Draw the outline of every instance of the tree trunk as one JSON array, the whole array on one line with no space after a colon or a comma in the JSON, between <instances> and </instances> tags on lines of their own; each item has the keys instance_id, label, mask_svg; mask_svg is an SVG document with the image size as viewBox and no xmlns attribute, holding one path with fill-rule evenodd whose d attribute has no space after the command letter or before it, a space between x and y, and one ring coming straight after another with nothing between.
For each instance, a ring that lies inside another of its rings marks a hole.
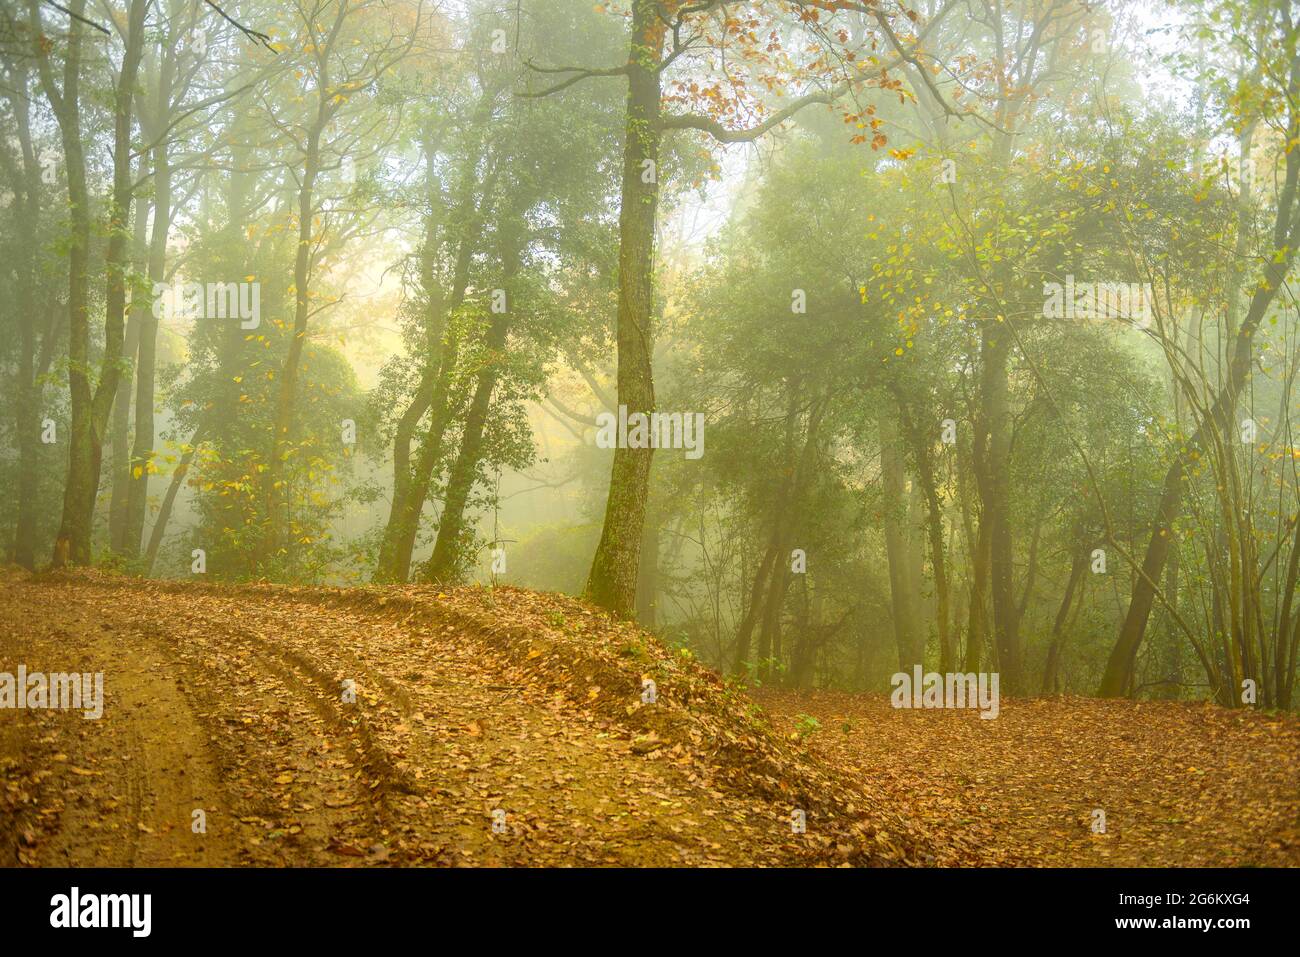
<instances>
[{"instance_id":1,"label":"tree trunk","mask_svg":"<svg viewBox=\"0 0 1300 957\"><path fill-rule=\"evenodd\" d=\"M434 221L432 213L426 227L423 278L427 299L425 366L415 395L399 421L394 434L394 490L389 517L381 544L374 580L378 582L406 582L433 466L440 459L443 436L450 419L450 393L459 353L459 333L450 329L447 320L463 303L483 221L490 204L498 166L483 182L480 201L476 204L478 150L471 150L461 171L456 209L452 214L460 229L450 294L444 297L434 272ZM435 161L432 139L426 136L425 147L431 210L436 200ZM410 450L419 422L428 413L429 424L415 469L411 469ZM490 101L486 92L478 110L481 120L490 114Z\"/></svg>"},{"instance_id":2,"label":"tree trunk","mask_svg":"<svg viewBox=\"0 0 1300 957\"><path fill-rule=\"evenodd\" d=\"M629 86L622 177L619 228L619 288L616 324L618 402L629 414L651 414L654 408L651 336L655 229L658 195L658 154L662 134L660 72L666 29L655 0L634 0L627 70ZM653 449L637 448L615 448L602 533L584 592L591 601L625 619L634 615L644 517Z\"/></svg>"},{"instance_id":3,"label":"tree trunk","mask_svg":"<svg viewBox=\"0 0 1300 957\"><path fill-rule=\"evenodd\" d=\"M94 507L99 484L103 439L117 388L124 333L125 290L124 275L129 238L126 231L132 196L130 149L134 87L143 44L143 29L148 0L133 0L129 14L125 51L114 91L114 151L112 205L109 214L109 239L105 256L106 286L105 344L98 382L92 394L89 372L89 332L87 260L90 223L76 71L80 65L81 26L76 18L84 14L84 0L73 4L63 94L54 92L52 80L45 85L60 127L66 161L72 220L69 241L69 300L70 316L69 369L72 416L68 470L60 529L56 538L54 564L89 564ZM42 65L43 79L49 78L48 68Z\"/></svg>"},{"instance_id":4,"label":"tree trunk","mask_svg":"<svg viewBox=\"0 0 1300 957\"><path fill-rule=\"evenodd\" d=\"M951 630L950 609L950 589L947 572L946 553L943 526L943 514L934 473L932 447L923 435L917 437L918 467L919 480L927 508L927 530L935 585L936 603L935 613L940 650L940 672L947 674L954 671L955 655Z\"/></svg>"},{"instance_id":5,"label":"tree trunk","mask_svg":"<svg viewBox=\"0 0 1300 957\"><path fill-rule=\"evenodd\" d=\"M292 534L286 509L287 501L282 489L287 482L287 460L290 455L291 428L296 407L298 375L307 332L310 309L309 297L312 262L312 229L314 214L314 188L320 161L320 129L318 125L309 132L304 158L304 167L297 200L299 224L294 270L295 305L293 329L285 361L280 373L280 387L275 410L270 456L265 474L263 498L267 505L265 545L262 560L271 564L288 552Z\"/></svg>"},{"instance_id":6,"label":"tree trunk","mask_svg":"<svg viewBox=\"0 0 1300 957\"><path fill-rule=\"evenodd\" d=\"M653 632L656 626L656 615L658 590L660 544L660 527L661 515L657 509L652 509L648 514L647 521L643 530L642 557L639 575L636 608L636 621L642 629Z\"/></svg>"},{"instance_id":7,"label":"tree trunk","mask_svg":"<svg viewBox=\"0 0 1300 957\"><path fill-rule=\"evenodd\" d=\"M910 673L914 665L924 664L923 644L918 640L918 627L913 615L914 605L912 595L914 588L909 558L904 460L894 410L890 409L880 416L882 512L891 597L891 616L900 670Z\"/></svg>"},{"instance_id":8,"label":"tree trunk","mask_svg":"<svg viewBox=\"0 0 1300 957\"><path fill-rule=\"evenodd\" d=\"M1064 595L1054 621L1043 678L1042 694L1055 694L1059 692L1059 665L1064 625L1076 590L1088 566L1089 560L1088 552L1081 550L1075 554Z\"/></svg>"},{"instance_id":9,"label":"tree trunk","mask_svg":"<svg viewBox=\"0 0 1300 957\"><path fill-rule=\"evenodd\" d=\"M84 16L86 0L71 0L69 11L74 15L69 24L62 92L56 86L47 54L42 52L38 58L42 86L58 124L66 169L69 210L68 253L68 305L69 321L68 370L70 401L70 430L62 515L54 546L52 563L55 568L68 564L89 564L91 556L90 511L82 506L89 500L93 507L91 389L89 372L88 255L90 232L89 201L80 121L79 80L83 26L78 18ZM43 37L37 0L28 0L33 31Z\"/></svg>"},{"instance_id":10,"label":"tree trunk","mask_svg":"<svg viewBox=\"0 0 1300 957\"><path fill-rule=\"evenodd\" d=\"M174 472L152 528L145 556L143 573L146 578L151 575L178 492L198 449L205 439L205 427L201 424L195 431Z\"/></svg>"},{"instance_id":11,"label":"tree trunk","mask_svg":"<svg viewBox=\"0 0 1300 957\"><path fill-rule=\"evenodd\" d=\"M965 659L963 670L969 673L979 671L987 629L987 600L990 557L988 523L981 517L976 539L972 573Z\"/></svg>"},{"instance_id":12,"label":"tree trunk","mask_svg":"<svg viewBox=\"0 0 1300 957\"><path fill-rule=\"evenodd\" d=\"M127 507L125 539L126 553L132 557L138 554L142 536L148 495L149 469L153 459L155 438L154 397L158 319L151 310L144 310L140 316L139 360L137 366L135 404L135 428L131 459L131 476ZM151 286L165 282L168 237L172 214L171 199L171 168L165 142L154 148L154 213L147 268Z\"/></svg>"},{"instance_id":13,"label":"tree trunk","mask_svg":"<svg viewBox=\"0 0 1300 957\"><path fill-rule=\"evenodd\" d=\"M112 412L111 445L112 449L109 518L110 549L117 555L133 555L138 553L138 538L134 548L128 542L128 508L132 458L132 444L130 424L132 386L145 313L151 313L152 297L137 284L132 290L127 318L122 369ZM134 260L133 271L145 271L139 261L146 244L149 203L141 199L135 205L131 252ZM137 168L137 179L145 171L148 157L142 156Z\"/></svg>"},{"instance_id":14,"label":"tree trunk","mask_svg":"<svg viewBox=\"0 0 1300 957\"><path fill-rule=\"evenodd\" d=\"M494 389L497 383L506 345L514 304L512 281L519 269L519 250L515 248L506 252L503 273L503 286L507 294L507 312L492 315L484 345L483 366L479 372L474 395L465 418L461 446L450 473L438 533L425 577L428 582L452 582L460 578L462 561L460 545L464 529L464 510L477 475L478 464L482 454L483 437Z\"/></svg>"},{"instance_id":15,"label":"tree trunk","mask_svg":"<svg viewBox=\"0 0 1300 957\"><path fill-rule=\"evenodd\" d=\"M737 628L736 650L732 671L736 674L744 674L748 664L753 630L763 605L762 598L766 581L770 575L774 562L779 560L777 535L774 528L773 535L755 572L745 613Z\"/></svg>"},{"instance_id":16,"label":"tree trunk","mask_svg":"<svg viewBox=\"0 0 1300 957\"><path fill-rule=\"evenodd\" d=\"M1290 708L1294 678L1295 652L1294 642L1290 640L1295 595L1300 584L1300 516L1297 516L1285 580L1281 591L1282 599L1275 646L1275 665L1277 692L1277 707L1286 710ZM1300 612L1295 615L1298 635L1300 633Z\"/></svg>"},{"instance_id":17,"label":"tree trunk","mask_svg":"<svg viewBox=\"0 0 1300 957\"><path fill-rule=\"evenodd\" d=\"M15 91L10 97L21 155L21 213L17 219L19 261L16 265L18 299L16 304L19 333L17 400L14 407L14 426L19 455L18 470L18 492L11 556L13 563L30 570L35 570L37 499L41 472L38 465L40 414L44 388L37 383L36 366L37 330L36 304L40 177L30 126L29 73L24 62L20 60L12 66Z\"/></svg>"},{"instance_id":18,"label":"tree trunk","mask_svg":"<svg viewBox=\"0 0 1300 957\"><path fill-rule=\"evenodd\" d=\"M1019 636L1014 588L1014 555L1010 511L1011 418L1008 373L1011 339L1005 323L989 321L985 326L982 345L981 392L982 413L988 438L987 451L977 477L983 503L981 525L987 524L989 530L990 570L994 641L997 649L1001 686L1008 695L1021 691Z\"/></svg>"}]
</instances>

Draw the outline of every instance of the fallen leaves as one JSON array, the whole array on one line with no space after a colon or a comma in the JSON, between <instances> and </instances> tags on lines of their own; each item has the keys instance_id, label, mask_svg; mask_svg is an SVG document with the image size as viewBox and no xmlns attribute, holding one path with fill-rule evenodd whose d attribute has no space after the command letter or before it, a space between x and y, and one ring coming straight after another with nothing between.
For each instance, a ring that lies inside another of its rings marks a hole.
<instances>
[{"instance_id":1,"label":"fallen leaves","mask_svg":"<svg viewBox=\"0 0 1300 957\"><path fill-rule=\"evenodd\" d=\"M883 864L1296 863L1300 848L1296 778L1300 733L1294 719L1159 702L1008 701L995 723L951 712L897 712L880 696L763 692L757 700L649 636L574 599L510 589L398 587L354 590L144 582L80 572L9 590L0 600L0 616L29 621L38 607L52 648L92 648L101 637L116 673L108 693L135 696L130 709L112 699L104 721L40 729L40 748L0 746L0 804L18 864L40 864L51 834L67 829L66 842L92 858L109 841L128 865L144 854L203 864L187 847L189 820L172 820L146 789L218 769L201 805L215 816L207 847L228 843L234 863L352 866L428 864L549 865ZM149 779L116 756L128 739L156 766ZM1091 808L1107 809L1108 834L1091 833ZM807 834L791 834L793 809L807 813ZM355 681L356 701L341 701L342 680ZM495 810L506 813L506 831L493 832ZM654 702L641 698L647 679L657 688ZM127 830L149 840L121 841Z\"/></svg>"},{"instance_id":2,"label":"fallen leaves","mask_svg":"<svg viewBox=\"0 0 1300 957\"><path fill-rule=\"evenodd\" d=\"M886 790L889 800L944 841L970 844L970 852L999 862L1056 866L1271 866L1300 864L1300 721L1185 702L1138 702L1072 697L1004 700L1000 718L982 722L973 714L954 710L904 711L891 708L886 695L765 691L757 696L783 727L793 727L804 712L817 716L824 729L808 737L810 750ZM1098 808L1106 813L1106 833L1094 833L1092 813Z\"/></svg>"}]
</instances>

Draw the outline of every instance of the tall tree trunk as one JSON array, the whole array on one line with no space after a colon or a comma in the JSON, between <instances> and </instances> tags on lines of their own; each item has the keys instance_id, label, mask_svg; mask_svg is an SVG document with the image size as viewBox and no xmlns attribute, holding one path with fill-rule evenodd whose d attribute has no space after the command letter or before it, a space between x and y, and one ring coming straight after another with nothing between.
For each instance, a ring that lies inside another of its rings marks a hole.
<instances>
[{"instance_id":1,"label":"tall tree trunk","mask_svg":"<svg viewBox=\"0 0 1300 957\"><path fill-rule=\"evenodd\" d=\"M629 91L627 102L619 226L619 290L616 322L618 403L631 414L651 414L654 409L651 318L653 298L654 247L658 192L658 156L662 133L660 71L666 31L657 0L634 0L627 68ZM642 534L653 449L615 448L602 532L585 589L587 598L622 618L634 616Z\"/></svg>"},{"instance_id":2,"label":"tall tree trunk","mask_svg":"<svg viewBox=\"0 0 1300 957\"><path fill-rule=\"evenodd\" d=\"M128 507L132 452L130 421L132 386L145 313L151 312L152 296L137 283L131 291L126 328L122 369L112 410L111 443L112 450L109 519L110 548L117 555L133 555L138 553L138 541L133 549L128 544ZM149 203L142 199L135 203L132 243L133 272L145 272L148 266L139 261L145 255ZM137 169L137 179L144 171L149 160L147 154L141 157Z\"/></svg>"},{"instance_id":3,"label":"tall tree trunk","mask_svg":"<svg viewBox=\"0 0 1300 957\"><path fill-rule=\"evenodd\" d=\"M17 400L14 406L14 425L19 454L18 471L18 493L11 556L12 562L30 570L35 568L37 500L41 471L38 464L40 412L44 388L38 384L36 369L37 330L36 295L38 284L38 228L40 201L40 175L30 128L30 77L25 61L19 59L10 64L15 90L9 97L21 153L21 214L17 218L19 261L17 265L17 317L19 333Z\"/></svg>"},{"instance_id":4,"label":"tall tree trunk","mask_svg":"<svg viewBox=\"0 0 1300 957\"><path fill-rule=\"evenodd\" d=\"M114 91L113 186L108 221L108 240L105 255L106 289L105 298L105 347L99 378L92 398L90 438L90 476L82 489L88 497L80 503L87 531L91 528L101 473L103 444L122 374L126 305L126 278L131 250L130 224L133 193L133 170L130 158L136 82L144 44L144 26L149 0L132 0L129 11L125 51Z\"/></svg>"},{"instance_id":5,"label":"tall tree trunk","mask_svg":"<svg viewBox=\"0 0 1300 957\"><path fill-rule=\"evenodd\" d=\"M485 365L480 372L469 408L466 414L461 445L450 472L437 536L425 577L430 582L452 582L460 579L463 569L459 546L464 530L464 510L477 476L477 467L482 454L483 438L492 396L496 383L510 324L507 316L499 315L492 318L484 345L486 350Z\"/></svg>"},{"instance_id":6,"label":"tall tree trunk","mask_svg":"<svg viewBox=\"0 0 1300 957\"><path fill-rule=\"evenodd\" d=\"M148 0L133 0L129 13L125 49L114 91L114 165L106 266L105 348L97 384L92 394L89 371L88 252L90 224L85 162L80 125L78 78L84 0L75 0L70 8L72 13L62 94L55 89L46 53L40 54L42 81L59 125L67 170L71 223L69 242L69 373L72 414L68 469L60 528L55 541L54 564L89 564L91 557L91 532L100 472L103 437L116 392L124 332L125 289L124 280L132 186L130 151L133 94L143 43L143 29ZM40 31L36 3L31 3L33 25Z\"/></svg>"},{"instance_id":7,"label":"tall tree trunk","mask_svg":"<svg viewBox=\"0 0 1300 957\"><path fill-rule=\"evenodd\" d=\"M405 582L409 576L412 554L433 468L440 458L444 434L450 421L450 395L459 355L459 332L451 328L448 319L463 304L474 254L478 250L481 227L491 203L500 164L495 164L479 189L477 173L479 149L469 149L461 170L456 202L451 218L457 227L456 259L449 292L445 297L435 273L435 238L437 191L434 143L430 134L425 135L427 190L431 212L426 224L422 272L427 301L425 363L416 393L397 424L394 436L394 489L390 512L381 543L374 580L378 582ZM429 422L414 469L409 456L418 424L428 414ZM478 122L483 123L491 115L491 95L485 90L478 109ZM476 188L481 198L475 201Z\"/></svg>"},{"instance_id":8,"label":"tall tree trunk","mask_svg":"<svg viewBox=\"0 0 1300 957\"><path fill-rule=\"evenodd\" d=\"M143 310L140 315L139 360L137 366L135 404L135 426L131 460L131 474L128 498L125 537L126 553L131 556L139 554L148 496L149 472L153 457L155 436L154 397L158 319L151 310ZM154 148L154 216L150 238L147 271L151 286L163 283L166 277L166 254L172 213L171 196L172 175L166 143Z\"/></svg>"},{"instance_id":9,"label":"tall tree trunk","mask_svg":"<svg viewBox=\"0 0 1300 957\"><path fill-rule=\"evenodd\" d=\"M906 488L902 443L893 409L888 409L879 417L881 452L881 477L883 524L889 575L891 602L891 616L900 670L910 673L914 665L924 664L923 644L919 639L912 594L917 584L913 580L908 546Z\"/></svg>"},{"instance_id":10,"label":"tall tree trunk","mask_svg":"<svg viewBox=\"0 0 1300 957\"><path fill-rule=\"evenodd\" d=\"M933 445L928 437L921 431L910 429L916 454L919 483L926 503L926 527L935 585L936 605L935 612L940 650L940 673L954 672L955 654L951 630L950 596L943 525L943 514L934 467Z\"/></svg>"},{"instance_id":11,"label":"tall tree trunk","mask_svg":"<svg viewBox=\"0 0 1300 957\"><path fill-rule=\"evenodd\" d=\"M303 171L297 197L298 233L294 269L295 304L293 328L285 360L280 373L280 386L274 415L270 456L264 476L263 498L267 506L265 542L262 561L273 563L288 552L292 534L287 513L287 497L282 490L287 482L287 460L291 453L291 429L296 408L298 377L310 317L310 286L312 263L312 235L315 183L319 171L321 130L318 124L309 131L305 150Z\"/></svg>"},{"instance_id":12,"label":"tall tree trunk","mask_svg":"<svg viewBox=\"0 0 1300 957\"><path fill-rule=\"evenodd\" d=\"M43 89L58 123L66 170L69 210L68 255L68 303L69 323L68 368L70 400L70 427L67 474L65 480L62 516L54 544L52 566L90 563L90 515L81 504L95 497L91 477L91 391L89 370L88 257L90 230L89 202L80 120L79 83L83 26L78 18L84 16L85 0L71 0L69 10L74 18L69 22L62 91L57 88L47 54L42 49L37 59ZM37 37L44 37L37 0L28 0L32 27Z\"/></svg>"},{"instance_id":13,"label":"tall tree trunk","mask_svg":"<svg viewBox=\"0 0 1300 957\"><path fill-rule=\"evenodd\" d=\"M981 412L987 431L987 448L982 466L977 472L983 507L981 523L989 525L990 585L993 613L993 636L997 651L1002 688L1011 695L1021 691L1019 636L1014 588L1014 552L1010 516L1011 416L1008 373L1011 339L1006 323L989 321L985 324L982 345L981 391Z\"/></svg>"},{"instance_id":14,"label":"tall tree trunk","mask_svg":"<svg viewBox=\"0 0 1300 957\"><path fill-rule=\"evenodd\" d=\"M151 290L166 282L166 259L170 228L174 212L172 200L173 176L167 127L173 111L173 97L176 78L177 55L174 45L168 41L176 36L174 27L172 34L159 42L158 77L151 108L141 109L141 130L154 145L150 155L153 168L153 217L146 259L146 273ZM142 544L155 439L154 402L156 367L156 346L159 323L151 308L139 312L139 342L136 375L134 433L131 451L124 537L126 555L137 557ZM243 188L247 175L242 169L246 147L238 144L233 147L231 183L232 199L228 211L231 218L231 238L237 241L241 236L245 205ZM237 141L239 128L246 120L235 119Z\"/></svg>"}]
</instances>

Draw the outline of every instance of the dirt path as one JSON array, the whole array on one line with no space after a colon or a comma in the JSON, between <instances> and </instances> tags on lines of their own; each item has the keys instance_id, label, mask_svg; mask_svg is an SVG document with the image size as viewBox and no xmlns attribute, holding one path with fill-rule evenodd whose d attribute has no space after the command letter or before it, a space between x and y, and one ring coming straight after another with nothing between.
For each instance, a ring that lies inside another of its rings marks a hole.
<instances>
[{"instance_id":1,"label":"dirt path","mask_svg":"<svg viewBox=\"0 0 1300 957\"><path fill-rule=\"evenodd\" d=\"M29 592L7 604L2 637L4 669L13 674L15 662L25 663L29 672L103 672L115 675L105 688L105 712L122 716L116 721L88 720L79 712L49 710L8 712L0 726L0 765L6 769L6 798L16 804L17 816L9 821L19 837L8 849L25 863L78 866L165 866L187 863L222 865L236 862L238 845L229 830L202 836L191 827L193 809L215 811L221 791L217 770L208 755L207 736L163 658L128 622L106 619L94 604L79 600L33 603L36 596Z\"/></svg>"},{"instance_id":2,"label":"dirt path","mask_svg":"<svg viewBox=\"0 0 1300 957\"><path fill-rule=\"evenodd\" d=\"M0 710L0 865L648 866L857 864L1300 865L1300 723L1294 718L1197 706L1070 699L1007 701L995 722L961 711L894 711L885 696L762 692L753 701L689 660L567 598L506 589L344 591L151 583L91 574L43 579L0 571L0 672L104 672L105 707L99 721L56 710ZM658 703L643 706L640 692L649 677L658 683ZM807 814L806 834L790 826L794 809ZM1106 812L1106 833L1093 833L1095 810Z\"/></svg>"},{"instance_id":3,"label":"dirt path","mask_svg":"<svg viewBox=\"0 0 1300 957\"><path fill-rule=\"evenodd\" d=\"M796 860L791 828L768 805L702 789L666 754L636 754L636 744L559 701L542 701L503 677L479 645L450 629L403 627L386 617L286 598L253 603L195 592L167 598L90 582L10 582L0 609L0 670L105 672L105 715L100 721L57 711L0 711L0 765L6 776L5 850L14 862L42 865L606 864L643 866L778 863ZM206 833L193 833L194 811L206 815ZM345 680L353 683L355 703L344 701Z\"/></svg>"}]
</instances>

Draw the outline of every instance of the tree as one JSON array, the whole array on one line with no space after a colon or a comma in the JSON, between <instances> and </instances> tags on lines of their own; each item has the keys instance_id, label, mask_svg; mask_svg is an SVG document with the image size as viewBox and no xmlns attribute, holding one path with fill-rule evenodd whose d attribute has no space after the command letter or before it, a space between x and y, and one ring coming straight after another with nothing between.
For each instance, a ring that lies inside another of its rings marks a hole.
<instances>
[{"instance_id":1,"label":"tree","mask_svg":"<svg viewBox=\"0 0 1300 957\"><path fill-rule=\"evenodd\" d=\"M789 99L758 122L738 126L747 111L763 109L739 80L729 90L683 81L670 89L669 103L665 104L665 73L681 59L689 61L701 50L771 68L778 60L780 4L750 3L744 17L720 0L632 0L626 64L614 68L532 67L540 73L568 75L549 87L525 95L550 96L592 77L625 76L628 87L620 194L618 307L616 319L618 405L631 414L651 415L656 405L651 361L655 230L660 193L660 148L665 131L701 131L718 144L753 142L812 104L830 104L851 91L873 84L888 88L895 84L889 73L919 47L925 31L904 45L883 10L869 5L832 3L795 4L800 21L823 45L821 54L781 78L782 85L808 84L813 90ZM604 523L585 591L587 598L621 617L633 616L653 449L618 447L614 452ZM841 51L834 49L834 39L844 44L850 34L822 23L821 13L847 10L866 16L880 32ZM673 110L676 102L710 104L709 112ZM886 39L898 51L885 61L873 54Z\"/></svg>"},{"instance_id":2,"label":"tree","mask_svg":"<svg viewBox=\"0 0 1300 957\"><path fill-rule=\"evenodd\" d=\"M1232 337L1225 378L1195 431L1179 449L1164 478L1159 505L1120 633L1112 650L1097 692L1102 697L1125 695L1130 687L1134 665L1159 588L1158 584L1170 552L1176 522L1181 509L1187 472L1204 446L1220 442L1234 431L1234 411L1252 370L1255 335L1289 275L1300 238L1300 212L1296 188L1300 185L1300 152L1292 147L1300 132L1300 55L1297 51L1297 25L1288 4L1268 4L1261 11L1267 31L1276 40L1270 48L1277 51L1277 62L1270 64L1269 77L1276 77L1283 109L1265 115L1281 137L1284 169L1269 244L1255 258L1260 273L1244 316ZM1230 678L1234 690L1242 672L1234 666ZM1253 96L1246 96L1244 102L1253 103Z\"/></svg>"}]
</instances>

